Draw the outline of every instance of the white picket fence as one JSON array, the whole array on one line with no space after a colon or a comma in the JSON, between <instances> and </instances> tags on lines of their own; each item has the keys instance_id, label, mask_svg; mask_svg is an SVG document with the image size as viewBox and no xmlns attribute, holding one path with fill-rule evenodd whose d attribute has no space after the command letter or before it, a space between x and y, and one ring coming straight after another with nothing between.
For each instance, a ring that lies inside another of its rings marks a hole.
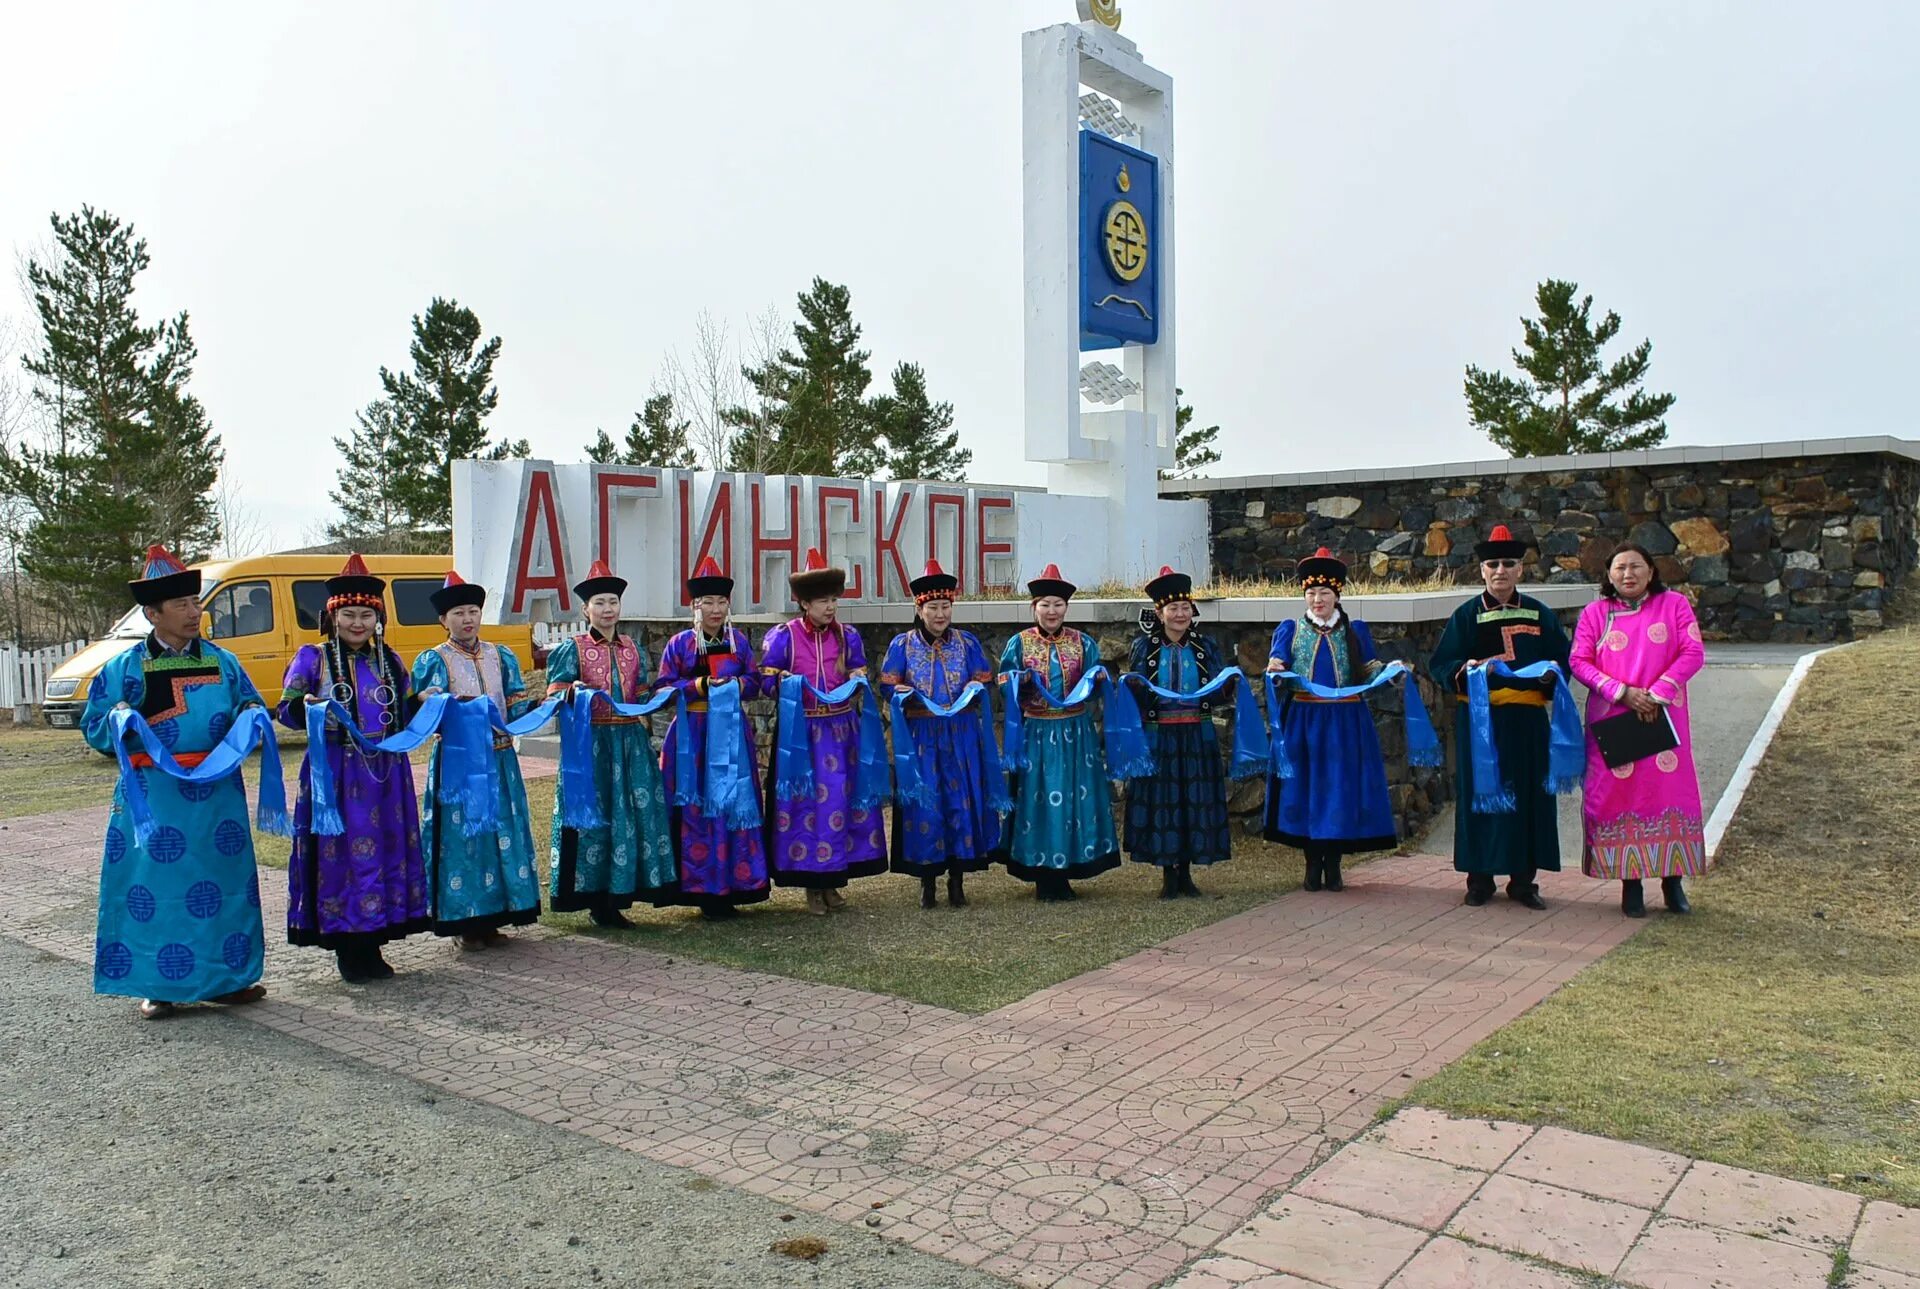
<instances>
[{"instance_id":1,"label":"white picket fence","mask_svg":"<svg viewBox=\"0 0 1920 1289\"><path fill-rule=\"evenodd\" d=\"M37 706L41 704L47 678L65 661L86 648L89 642L77 640L36 650L23 651L12 645L0 644L0 712L22 705Z\"/></svg>"}]
</instances>

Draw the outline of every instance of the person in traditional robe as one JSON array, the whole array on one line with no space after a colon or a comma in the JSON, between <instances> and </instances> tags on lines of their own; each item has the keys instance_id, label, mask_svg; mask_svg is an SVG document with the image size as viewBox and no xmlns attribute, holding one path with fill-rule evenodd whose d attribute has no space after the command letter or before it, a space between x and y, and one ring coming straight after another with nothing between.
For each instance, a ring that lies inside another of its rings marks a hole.
<instances>
[{"instance_id":1,"label":"person in traditional robe","mask_svg":"<svg viewBox=\"0 0 1920 1289\"><path fill-rule=\"evenodd\" d=\"M1530 909L1546 908L1535 879L1538 871L1560 870L1556 798L1547 789L1553 675L1529 680L1489 677L1491 727L1502 775L1512 785L1517 807L1509 813L1475 812L1467 690L1467 669L1498 659L1517 669L1545 660L1567 666L1570 643L1553 609L1517 590L1526 545L1501 524L1474 548L1485 589L1451 614L1429 666L1436 683L1455 692L1456 773L1455 778L1454 867L1467 875L1466 904L1482 906L1493 897L1496 877L1505 876L1508 897Z\"/></svg>"},{"instance_id":2,"label":"person in traditional robe","mask_svg":"<svg viewBox=\"0 0 1920 1289\"><path fill-rule=\"evenodd\" d=\"M1028 768L1013 776L1012 809L1002 836L1001 849L1009 874L1034 884L1037 900L1052 902L1077 899L1071 880L1092 878L1120 863L1105 750L1086 703L1056 709L1025 684L1021 694ZM1096 638L1064 624L1075 588L1051 563L1027 585L1035 624L1010 637L999 658L999 674L1022 673L1025 680L1044 685L1055 697L1065 698L1082 677L1101 664Z\"/></svg>"},{"instance_id":3,"label":"person in traditional robe","mask_svg":"<svg viewBox=\"0 0 1920 1289\"><path fill-rule=\"evenodd\" d=\"M655 687L686 691L693 754L707 763L708 695L716 686L737 686L742 703L767 691L746 632L730 625L730 597L735 583L707 556L685 585L694 615L694 626L673 636L664 647ZM763 838L759 828L730 828L724 819L708 817L697 804L671 808L671 826L678 881L650 896L656 906L691 905L709 920L735 917L739 906L767 900L770 890ZM751 791L758 793L753 725L748 717L741 722L736 759ZM679 716L676 711L663 740L662 776L669 786L677 781Z\"/></svg>"},{"instance_id":4,"label":"person in traditional robe","mask_svg":"<svg viewBox=\"0 0 1920 1289\"><path fill-rule=\"evenodd\" d=\"M107 827L99 887L94 982L96 993L140 998L139 1016L156 1020L191 1002L250 1003L263 997L264 934L252 834L241 773L203 784L162 777L143 750L129 758L144 787L154 826L145 843L139 841L120 785ZM144 575L128 587L152 627L147 638L109 660L90 684L82 725L87 743L102 754L116 751L110 716L115 710L137 710L178 762L191 769L221 742L240 713L263 702L235 655L201 638L201 571L184 567L160 545L148 548Z\"/></svg>"},{"instance_id":5,"label":"person in traditional robe","mask_svg":"<svg viewBox=\"0 0 1920 1289\"><path fill-rule=\"evenodd\" d=\"M887 858L882 811L876 806L856 806L853 792L860 740L859 719L851 701L827 705L808 692L802 700L810 738L814 801L780 802L774 789L777 766L770 764L766 839L774 884L805 889L808 911L817 916L846 905L844 889L852 879L886 872ZM777 691L779 679L797 674L822 691L830 691L867 672L860 634L837 621L838 599L845 586L845 571L828 566L819 549L807 553L805 568L789 575L789 586L802 615L771 629L762 642L761 669Z\"/></svg>"},{"instance_id":6,"label":"person in traditional robe","mask_svg":"<svg viewBox=\"0 0 1920 1289\"><path fill-rule=\"evenodd\" d=\"M303 757L289 871L288 943L333 949L342 979L356 984L396 974L381 952L383 944L432 927L412 766L406 754L363 751L330 717L324 742ZM306 705L335 699L346 708L357 729L372 740L400 733L413 707L408 674L400 658L385 642L385 581L370 574L359 554L351 554L340 574L326 581L327 597L320 620L321 643L300 646L285 675L277 719L290 728L306 730ZM312 764L325 757L344 831L336 835L319 834L312 826Z\"/></svg>"},{"instance_id":7,"label":"person in traditional robe","mask_svg":"<svg viewBox=\"0 0 1920 1289\"><path fill-rule=\"evenodd\" d=\"M631 927L622 910L672 885L677 878L668 819L668 802L646 717L626 716L597 700L593 703L591 738L594 785L604 825L583 830L566 826L562 818L562 793L556 793L550 844L550 908L562 912L587 910L594 925L610 928ZM573 588L585 607L587 629L557 644L547 658L548 695L569 694L582 686L621 704L639 703L650 693L650 664L643 642L618 630L626 580L613 574L604 561L595 560L586 578Z\"/></svg>"},{"instance_id":8,"label":"person in traditional robe","mask_svg":"<svg viewBox=\"0 0 1920 1289\"><path fill-rule=\"evenodd\" d=\"M1296 565L1305 600L1302 616L1280 623L1272 638L1267 670L1282 677L1281 708L1274 718L1283 730L1292 776L1269 779L1264 834L1268 840L1302 849L1305 857L1304 890L1340 892L1344 886L1341 864L1345 854L1394 848L1398 843L1385 766L1371 711L1363 695L1329 700L1303 691L1300 680L1336 689L1364 684L1383 669L1366 623L1351 617L1340 603L1349 567L1323 546Z\"/></svg>"},{"instance_id":9,"label":"person in traditional robe","mask_svg":"<svg viewBox=\"0 0 1920 1289\"><path fill-rule=\"evenodd\" d=\"M1691 910L1682 879L1708 871L1699 786L1691 744L1687 684L1705 663L1701 630L1687 597L1664 586L1650 554L1640 545L1625 545L1613 553L1599 598L1584 608L1576 625L1571 655L1572 674L1588 688L1586 759L1582 808L1584 837L1582 870L1588 877L1621 881L1623 914L1645 917L1644 878L1659 877L1666 909L1683 915ZM1590 729L1593 723L1630 712L1644 722L1670 721L1679 746L1609 768Z\"/></svg>"},{"instance_id":10,"label":"person in traditional robe","mask_svg":"<svg viewBox=\"0 0 1920 1289\"><path fill-rule=\"evenodd\" d=\"M1000 818L995 805L1005 803L1005 787L988 722L990 703L978 700L953 718L935 718L921 699L948 706L972 683L988 684L993 676L982 644L974 634L950 625L959 581L930 559L922 575L909 583L916 605L916 626L892 639L881 668L881 686L909 695L904 709L911 729L920 782L933 795L930 802L895 801L891 842L892 871L920 878L922 909L937 907L937 879L945 874L949 906L965 907L964 874L988 868L999 838Z\"/></svg>"},{"instance_id":11,"label":"person in traditional robe","mask_svg":"<svg viewBox=\"0 0 1920 1289\"><path fill-rule=\"evenodd\" d=\"M431 909L435 935L458 937L462 948L472 950L507 943L502 927L533 924L540 913L540 887L525 789L512 737L495 731L492 748L497 772L496 828L469 836L459 808L439 804L444 747L437 739L429 761L422 810L423 848L431 875ZM479 638L486 589L451 572L430 600L449 639L415 660L411 681L419 699L445 692L463 702L489 702L505 720L517 718L531 707L519 661L509 648Z\"/></svg>"},{"instance_id":12,"label":"person in traditional robe","mask_svg":"<svg viewBox=\"0 0 1920 1289\"><path fill-rule=\"evenodd\" d=\"M1153 775L1131 780L1127 786L1124 838L1131 860L1157 865L1162 873L1161 899L1201 896L1191 874L1192 865L1210 865L1233 857L1225 767L1212 717L1214 698L1198 702L1163 700L1146 687L1135 687L1156 763ZM1190 576L1166 566L1144 588L1154 608L1141 616L1141 629L1132 643L1128 671L1168 690L1190 693L1202 687L1231 663L1214 639L1193 629L1197 617Z\"/></svg>"}]
</instances>

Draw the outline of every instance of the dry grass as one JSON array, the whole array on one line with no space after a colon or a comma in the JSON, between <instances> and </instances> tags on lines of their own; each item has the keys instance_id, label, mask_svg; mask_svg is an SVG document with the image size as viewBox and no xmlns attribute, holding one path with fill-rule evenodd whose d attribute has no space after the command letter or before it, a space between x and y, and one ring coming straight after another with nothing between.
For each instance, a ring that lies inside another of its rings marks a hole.
<instances>
[{"instance_id":1,"label":"dry grass","mask_svg":"<svg viewBox=\"0 0 1920 1289\"><path fill-rule=\"evenodd\" d=\"M1546 1122L1920 1205L1920 951L1920 678L1920 633L1892 632L1829 656L1816 665L1766 758L1721 850L1719 871L1698 884L1693 919L1661 918L1560 992L1413 1092L1411 1100L1462 1114Z\"/></svg>"},{"instance_id":2,"label":"dry grass","mask_svg":"<svg viewBox=\"0 0 1920 1289\"><path fill-rule=\"evenodd\" d=\"M92 751L77 732L57 730L38 725L17 726L0 724L0 818L9 818L110 803L118 773L114 762Z\"/></svg>"},{"instance_id":3,"label":"dry grass","mask_svg":"<svg viewBox=\"0 0 1920 1289\"><path fill-rule=\"evenodd\" d=\"M547 914L546 924L657 952L694 957L724 965L904 997L974 1014L1000 1007L1043 988L1297 889L1304 871L1299 851L1242 837L1231 862L1195 872L1207 898L1160 901L1158 869L1133 862L1076 886L1082 897L1071 905L1041 904L1032 898L1032 888L997 869L967 877L967 909L940 908L920 910L918 880L890 873L851 883L848 908L824 918L807 915L802 892L776 888L770 902L748 908L734 921L708 922L691 909L630 909L635 931L601 932L582 914ZM529 804L537 821L550 817L555 779L529 781Z\"/></svg>"},{"instance_id":4,"label":"dry grass","mask_svg":"<svg viewBox=\"0 0 1920 1289\"><path fill-rule=\"evenodd\" d=\"M1356 576L1347 583L1344 594L1349 597L1356 596L1456 591L1465 586L1478 583L1470 572L1467 581L1440 575L1417 578L1375 578ZM1231 598L1297 598L1303 593L1298 581L1236 578L1220 578L1195 588L1195 599L1203 601ZM1075 599L1147 600L1144 591L1140 586L1114 582L1077 588ZM967 599L997 601L1026 600L1024 584L1020 587L968 595Z\"/></svg>"}]
</instances>

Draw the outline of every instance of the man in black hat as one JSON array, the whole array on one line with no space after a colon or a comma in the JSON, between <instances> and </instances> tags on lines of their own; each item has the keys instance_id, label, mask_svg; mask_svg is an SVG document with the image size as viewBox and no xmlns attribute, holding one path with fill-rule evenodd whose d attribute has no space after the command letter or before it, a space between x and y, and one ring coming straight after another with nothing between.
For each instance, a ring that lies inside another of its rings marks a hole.
<instances>
[{"instance_id":1,"label":"man in black hat","mask_svg":"<svg viewBox=\"0 0 1920 1289\"><path fill-rule=\"evenodd\" d=\"M1511 813L1476 813L1471 805L1477 788L1494 791L1499 786L1473 783L1467 691L1467 669L1498 658L1516 669L1545 660L1567 667L1571 645L1553 609L1517 590L1526 545L1501 524L1474 547L1485 589L1453 613L1429 664L1434 679L1455 692L1456 773L1455 778L1454 866L1467 875L1466 904L1485 905L1493 895L1496 877L1506 876L1508 897L1536 911L1546 907L1535 880L1537 870L1560 870L1556 798L1545 787L1549 769L1550 709L1554 676L1525 681L1489 676L1490 718L1501 771L1516 797Z\"/></svg>"}]
</instances>

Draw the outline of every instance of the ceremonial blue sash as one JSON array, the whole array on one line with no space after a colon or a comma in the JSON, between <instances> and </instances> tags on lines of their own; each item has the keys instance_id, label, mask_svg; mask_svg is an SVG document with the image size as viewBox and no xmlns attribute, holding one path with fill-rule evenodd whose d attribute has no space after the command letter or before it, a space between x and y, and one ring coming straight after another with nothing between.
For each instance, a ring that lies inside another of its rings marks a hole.
<instances>
[{"instance_id":1,"label":"ceremonial blue sash","mask_svg":"<svg viewBox=\"0 0 1920 1289\"><path fill-rule=\"evenodd\" d=\"M1271 772L1276 779L1291 779L1295 773L1281 718L1280 681L1287 680L1294 691L1323 699L1342 699L1361 696L1405 676L1409 682L1403 694L1404 724L1409 765L1434 767L1444 764L1443 751L1419 693L1412 669L1404 661L1389 662L1372 680L1364 684L1338 687L1322 685L1293 674L1266 673L1270 712L1273 716Z\"/></svg>"},{"instance_id":2,"label":"ceremonial blue sash","mask_svg":"<svg viewBox=\"0 0 1920 1289\"><path fill-rule=\"evenodd\" d=\"M775 757L775 792L778 800L789 803L813 800L814 791L811 723L806 716L802 699L810 692L820 703L831 706L852 701L856 694L865 692L867 696L860 706L859 745L850 802L854 809L873 809L885 803L890 796L883 726L877 702L865 677L855 676L833 690L822 691L801 675L786 675L778 686L778 733Z\"/></svg>"},{"instance_id":3,"label":"ceremonial blue sash","mask_svg":"<svg viewBox=\"0 0 1920 1289\"><path fill-rule=\"evenodd\" d=\"M599 804L594 771L592 740L592 714L597 703L623 717L641 717L652 714L676 699L678 690L660 690L638 704L617 702L607 692L575 683L570 700L555 696L540 711L559 705L561 746L560 809L562 826L579 832L607 827L609 823ZM677 753L691 755L691 733L683 721ZM689 768L677 767L682 780L690 772Z\"/></svg>"},{"instance_id":4,"label":"ceremonial blue sash","mask_svg":"<svg viewBox=\"0 0 1920 1289\"><path fill-rule=\"evenodd\" d=\"M260 707L247 707L238 714L231 729L197 766L189 769L178 762L139 712L125 707L109 713L109 722L120 770L123 798L139 844L146 845L155 826L149 801L131 762L126 736L130 732L137 736L155 769L179 781L201 784L216 782L236 772L257 745L262 749L261 772L257 795L256 824L261 831L284 836L292 832L286 804L281 764L271 717Z\"/></svg>"},{"instance_id":5,"label":"ceremonial blue sash","mask_svg":"<svg viewBox=\"0 0 1920 1289\"><path fill-rule=\"evenodd\" d=\"M675 780L671 788L674 806L698 808L706 817L722 821L729 831L758 829L763 821L752 751L742 760L742 747L751 748L750 728L743 704L743 686L738 680L720 684L710 680L706 691L707 703L706 746L703 758L693 748L694 735L684 687L678 691L675 733Z\"/></svg>"},{"instance_id":6,"label":"ceremonial blue sash","mask_svg":"<svg viewBox=\"0 0 1920 1289\"><path fill-rule=\"evenodd\" d=\"M1254 688L1238 667L1224 669L1203 687L1190 693L1164 688L1138 673L1127 673L1126 680L1147 689L1162 700L1181 703L1197 703L1210 697L1232 682L1239 681L1235 697L1235 718L1230 777L1238 779L1268 774L1272 754L1265 720L1254 694Z\"/></svg>"},{"instance_id":7,"label":"ceremonial blue sash","mask_svg":"<svg viewBox=\"0 0 1920 1289\"><path fill-rule=\"evenodd\" d=\"M980 681L970 681L952 703L943 705L920 693L895 690L890 697L890 718L897 797L900 801L929 809L938 804L937 792L921 773L919 753L905 709L908 699L917 699L932 719L952 719L978 702L983 708L981 734L988 778L986 786L989 808L1002 815L1012 810L1012 800L1006 789L1005 776L990 728L990 690Z\"/></svg>"},{"instance_id":8,"label":"ceremonial blue sash","mask_svg":"<svg viewBox=\"0 0 1920 1289\"><path fill-rule=\"evenodd\" d=\"M1001 675L1005 703L1003 760L1008 770L1021 771L1030 768L1024 742L1024 723L1020 701L1021 685L1026 685L1051 707L1065 708L1083 705L1098 691L1104 700L1105 752L1107 777L1117 780L1150 776L1154 771L1154 758L1146 743L1137 704L1128 689L1115 685L1104 664L1087 671L1066 697L1055 696L1039 678L1023 667Z\"/></svg>"},{"instance_id":9,"label":"ceremonial blue sash","mask_svg":"<svg viewBox=\"0 0 1920 1289\"><path fill-rule=\"evenodd\" d=\"M450 694L442 693L426 698L407 727L383 739L372 739L358 728L349 709L336 699L306 703L305 722L309 743L308 764L312 832L319 835L338 836L344 831L329 759L325 753L328 716L334 717L343 736L365 752L408 755L441 730L448 708L459 706ZM474 724L470 718L454 722L457 732L444 738L441 804L468 807L467 793L476 774L470 766L470 737ZM491 760L491 738L485 739Z\"/></svg>"},{"instance_id":10,"label":"ceremonial blue sash","mask_svg":"<svg viewBox=\"0 0 1920 1289\"><path fill-rule=\"evenodd\" d=\"M1475 813L1512 813L1518 808L1513 786L1502 773L1493 736L1488 675L1519 679L1535 679L1550 674L1557 678L1552 690L1548 773L1541 787L1549 794L1566 794L1581 786L1585 767L1584 737L1578 708L1566 672L1554 661L1542 661L1515 670L1502 660L1495 659L1466 671L1473 785L1472 808Z\"/></svg>"}]
</instances>

